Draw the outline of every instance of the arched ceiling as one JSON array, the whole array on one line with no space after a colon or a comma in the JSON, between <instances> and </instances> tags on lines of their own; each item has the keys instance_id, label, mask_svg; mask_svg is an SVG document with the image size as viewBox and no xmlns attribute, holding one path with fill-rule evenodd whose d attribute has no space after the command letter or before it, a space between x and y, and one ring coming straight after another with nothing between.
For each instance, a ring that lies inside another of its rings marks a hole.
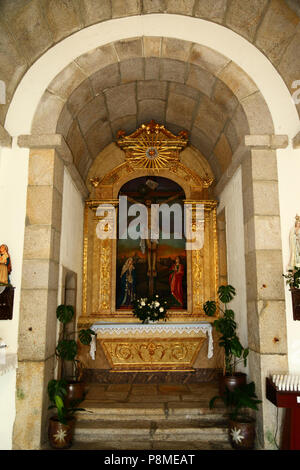
<instances>
[{"instance_id":1,"label":"arched ceiling","mask_svg":"<svg viewBox=\"0 0 300 470\"><path fill-rule=\"evenodd\" d=\"M186 129L190 136L190 143L206 157L218 180L231 163L232 156L246 134L270 133L274 131L271 117L264 99L253 81L236 64L215 51L204 46L172 38L143 37L118 41L95 49L79 57L65 68L49 85L41 100L32 124L32 134L62 134L72 152L75 165L84 180L92 163L101 150L114 140L118 131L122 129L130 133L143 123L154 119L176 133Z\"/></svg>"},{"instance_id":2,"label":"arched ceiling","mask_svg":"<svg viewBox=\"0 0 300 470\"><path fill-rule=\"evenodd\" d=\"M7 94L6 104L0 105L0 123L4 123L8 107L15 90L22 77L28 69L43 53L63 39L85 27L114 18L155 13L186 15L205 19L222 25L236 32L252 43L266 55L282 76L289 90L293 93L292 83L300 77L300 64L299 53L300 45L299 22L300 9L299 0L142 0L0 0L0 78L5 81Z\"/></svg>"}]
</instances>

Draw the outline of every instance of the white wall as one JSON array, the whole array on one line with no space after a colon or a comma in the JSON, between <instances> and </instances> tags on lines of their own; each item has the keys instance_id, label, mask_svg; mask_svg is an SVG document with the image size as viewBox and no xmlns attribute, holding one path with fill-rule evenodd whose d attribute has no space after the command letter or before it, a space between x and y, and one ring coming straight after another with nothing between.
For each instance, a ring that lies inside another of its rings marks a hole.
<instances>
[{"instance_id":1,"label":"white wall","mask_svg":"<svg viewBox=\"0 0 300 470\"><path fill-rule=\"evenodd\" d=\"M8 246L12 264L12 272L10 278L11 282L15 288L13 320L0 320L0 337L8 346L7 353L17 353L18 345L19 308L21 284L23 251L24 236L26 209L26 201L28 170L28 150L15 148L11 149L1 149L0 162L0 196L1 212L0 235L0 244L4 243ZM4 375L0 377L0 450L8 450L12 448L12 433L15 416L15 404L16 370L11 370Z\"/></svg>"},{"instance_id":2,"label":"white wall","mask_svg":"<svg viewBox=\"0 0 300 470\"><path fill-rule=\"evenodd\" d=\"M84 203L81 195L73 182L69 172L65 168L64 173L63 202L62 213L61 243L60 246L60 276L58 298L58 303L61 303L61 291L62 281L61 276L63 267L77 273L77 305L76 312L78 317L81 313L82 301L82 291L81 287L82 283L82 265L83 243L83 230L84 208Z\"/></svg>"},{"instance_id":3,"label":"white wall","mask_svg":"<svg viewBox=\"0 0 300 470\"><path fill-rule=\"evenodd\" d=\"M289 233L294 224L296 214L300 215L300 150L294 150L290 149L277 151L278 178L279 182L279 195L280 207L281 227L283 266L285 272L289 261ZM300 374L300 321L293 321L291 294L287 285L285 289L286 309L287 335L288 341L288 354L289 372Z\"/></svg>"},{"instance_id":4,"label":"white wall","mask_svg":"<svg viewBox=\"0 0 300 470\"><path fill-rule=\"evenodd\" d=\"M238 169L224 189L219 197L220 201L218 208L218 212L222 211L225 207L226 232L227 258L228 283L235 287L237 294L234 300L230 303L230 307L235 311L235 320L238 325L238 333L241 343L244 347L248 347L247 316L246 285L245 264L244 232L243 211L242 176L240 167ZM245 369L243 364L239 364L238 369L248 374L248 364Z\"/></svg>"}]
</instances>

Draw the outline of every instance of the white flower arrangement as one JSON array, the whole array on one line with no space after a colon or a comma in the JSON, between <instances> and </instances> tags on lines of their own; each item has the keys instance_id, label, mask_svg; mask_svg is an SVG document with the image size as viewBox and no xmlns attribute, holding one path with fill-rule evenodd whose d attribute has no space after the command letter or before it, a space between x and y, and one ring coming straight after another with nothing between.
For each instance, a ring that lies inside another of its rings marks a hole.
<instances>
[{"instance_id":1,"label":"white flower arrangement","mask_svg":"<svg viewBox=\"0 0 300 470\"><path fill-rule=\"evenodd\" d=\"M140 319L144 323L148 323L149 321L153 322L158 321L162 319L166 322L167 316L168 302L164 299L160 299L159 295L157 294L150 298L140 298L134 301L133 306L133 315Z\"/></svg>"}]
</instances>

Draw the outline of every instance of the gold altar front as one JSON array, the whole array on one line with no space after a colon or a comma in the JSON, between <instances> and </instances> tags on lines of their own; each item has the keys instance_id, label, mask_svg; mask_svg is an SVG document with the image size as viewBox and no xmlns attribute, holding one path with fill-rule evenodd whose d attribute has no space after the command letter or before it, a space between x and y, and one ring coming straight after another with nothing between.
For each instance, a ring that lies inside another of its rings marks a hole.
<instances>
[{"instance_id":1,"label":"gold altar front","mask_svg":"<svg viewBox=\"0 0 300 470\"><path fill-rule=\"evenodd\" d=\"M161 332L158 334L149 335L141 332L133 334L129 332L125 335L105 335L101 334L97 341L99 345L102 349L108 361L112 371L165 371L176 370L184 371L193 370L193 365L206 338L205 334L201 334L178 335L168 332Z\"/></svg>"},{"instance_id":2,"label":"gold altar front","mask_svg":"<svg viewBox=\"0 0 300 470\"><path fill-rule=\"evenodd\" d=\"M214 178L209 167L203 168L202 174L196 173L184 165L180 160L180 150L187 145L186 134L176 136L160 127L160 133L166 132L164 145L170 149L157 166L145 167L137 157L141 154L140 150L135 154L133 150L140 146L141 139L145 141L143 134L148 128L140 129L126 139L122 133L118 144L125 152L125 161L100 179L96 174L90 179L91 189L90 198L85 202L83 268L82 313L78 321L79 327L87 327L96 322L102 321L119 323L123 322L132 323L136 321L131 310L116 310L116 261L117 243L116 239L98 239L96 232L97 225L100 219L96 213L98 206L107 204L115 206L117 215L119 202L118 197L120 189L127 181L142 176L160 176L173 180L183 188L185 195L185 203L192 207L192 221L193 231L204 229L204 240L202 248L187 251L186 271L187 287L187 309L169 310L168 322L197 322L201 321L212 322L215 318L207 317L202 307L206 300L217 300L218 276L218 256L216 214L217 201L211 199L210 188ZM126 337L107 340L101 339L101 346L111 368L151 368L182 369L191 368L206 337L196 339L179 337L172 339L157 337L150 340L143 338L134 339ZM204 208L201 227L197 226L194 211L196 204L202 204Z\"/></svg>"}]
</instances>

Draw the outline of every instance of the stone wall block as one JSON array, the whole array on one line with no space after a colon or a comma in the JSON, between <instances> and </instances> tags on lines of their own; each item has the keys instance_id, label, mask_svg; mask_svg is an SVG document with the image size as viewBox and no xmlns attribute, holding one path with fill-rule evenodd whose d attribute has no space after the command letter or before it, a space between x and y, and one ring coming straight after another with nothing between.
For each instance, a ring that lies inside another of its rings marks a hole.
<instances>
[{"instance_id":1,"label":"stone wall block","mask_svg":"<svg viewBox=\"0 0 300 470\"><path fill-rule=\"evenodd\" d=\"M38 289L57 289L58 283L58 264L55 262L48 259L24 259L23 263L22 280L22 289L27 289L31 290Z\"/></svg>"},{"instance_id":2,"label":"stone wall block","mask_svg":"<svg viewBox=\"0 0 300 470\"><path fill-rule=\"evenodd\" d=\"M186 96L180 95L174 93L170 93L168 103L166 114L166 120L180 126L185 129L190 129L192 124L193 116L196 105L196 101Z\"/></svg>"},{"instance_id":3,"label":"stone wall block","mask_svg":"<svg viewBox=\"0 0 300 470\"><path fill-rule=\"evenodd\" d=\"M41 425L43 405L44 375L45 362L19 362L17 372L16 395L16 417L14 425L13 442L13 449L18 450L39 450L41 441ZM27 410L31 410L30 414Z\"/></svg>"},{"instance_id":4,"label":"stone wall block","mask_svg":"<svg viewBox=\"0 0 300 470\"><path fill-rule=\"evenodd\" d=\"M33 119L32 130L31 128L33 134L55 134L58 120L65 103L61 98L46 91L43 95L41 99L38 107Z\"/></svg>"},{"instance_id":5,"label":"stone wall block","mask_svg":"<svg viewBox=\"0 0 300 470\"><path fill-rule=\"evenodd\" d=\"M274 65L278 64L286 48L296 31L296 28L300 21L298 16L291 9L286 7L285 2L278 0L272 0L269 5L266 13L256 35L256 46L264 52Z\"/></svg>"},{"instance_id":6,"label":"stone wall block","mask_svg":"<svg viewBox=\"0 0 300 470\"><path fill-rule=\"evenodd\" d=\"M241 104L247 117L250 133L255 134L274 134L274 129L273 122L267 104L259 91L247 97L241 101Z\"/></svg>"},{"instance_id":7,"label":"stone wall block","mask_svg":"<svg viewBox=\"0 0 300 470\"><path fill-rule=\"evenodd\" d=\"M222 23L224 18L227 5L227 0L199 0L196 3L195 12L195 16L198 17L210 20L217 23Z\"/></svg>"},{"instance_id":8,"label":"stone wall block","mask_svg":"<svg viewBox=\"0 0 300 470\"><path fill-rule=\"evenodd\" d=\"M81 14L83 18L85 26L87 26L107 20L112 17L112 9L110 0L100 0L102 1L94 0L81 0L80 3L81 10Z\"/></svg>"},{"instance_id":9,"label":"stone wall block","mask_svg":"<svg viewBox=\"0 0 300 470\"><path fill-rule=\"evenodd\" d=\"M124 0L112 0L112 18L117 18L127 16L137 15L141 14L142 4L141 5L141 0L127 0L125 3Z\"/></svg>"},{"instance_id":10,"label":"stone wall block","mask_svg":"<svg viewBox=\"0 0 300 470\"><path fill-rule=\"evenodd\" d=\"M52 81L48 86L48 90L62 98L63 100L67 100L72 92L87 78L85 73L83 73L82 69L78 66L76 62L71 62L68 66L63 69Z\"/></svg>"},{"instance_id":11,"label":"stone wall block","mask_svg":"<svg viewBox=\"0 0 300 470\"><path fill-rule=\"evenodd\" d=\"M78 57L75 61L86 74L88 76L98 71L99 69L117 62L118 58L116 51L113 44L109 44L96 48Z\"/></svg>"},{"instance_id":12,"label":"stone wall block","mask_svg":"<svg viewBox=\"0 0 300 470\"><path fill-rule=\"evenodd\" d=\"M131 38L129 39L121 40L115 43L115 49L117 53L118 57L120 61L132 58L141 57L143 54L143 46L142 39L140 38Z\"/></svg>"},{"instance_id":13,"label":"stone wall block","mask_svg":"<svg viewBox=\"0 0 300 470\"><path fill-rule=\"evenodd\" d=\"M49 225L29 225L25 227L24 244L24 251L23 255L24 259L43 259L50 258L51 254L51 249L54 239L54 229Z\"/></svg>"},{"instance_id":14,"label":"stone wall block","mask_svg":"<svg viewBox=\"0 0 300 470\"><path fill-rule=\"evenodd\" d=\"M285 354L287 350L287 339L285 325L285 301L260 300L258 303L259 327L260 331L260 350L262 354Z\"/></svg>"},{"instance_id":15,"label":"stone wall block","mask_svg":"<svg viewBox=\"0 0 300 470\"><path fill-rule=\"evenodd\" d=\"M255 252L257 272L257 298L265 300L284 300L284 280L282 276L283 271L281 250L259 250Z\"/></svg>"},{"instance_id":16,"label":"stone wall block","mask_svg":"<svg viewBox=\"0 0 300 470\"><path fill-rule=\"evenodd\" d=\"M104 98L103 94L97 96L91 101L86 104L80 111L77 117L80 128L83 134L86 134L89 129L98 121L100 120L104 121L107 120L107 112Z\"/></svg>"},{"instance_id":17,"label":"stone wall block","mask_svg":"<svg viewBox=\"0 0 300 470\"><path fill-rule=\"evenodd\" d=\"M162 41L161 56L167 58L176 60L187 61L189 57L192 44L191 42L181 40L173 38L163 38Z\"/></svg>"},{"instance_id":18,"label":"stone wall block","mask_svg":"<svg viewBox=\"0 0 300 470\"><path fill-rule=\"evenodd\" d=\"M163 80L172 81L182 83L186 82L185 81L186 64L184 62L172 60L170 59L161 59L160 64L160 79Z\"/></svg>"},{"instance_id":19,"label":"stone wall block","mask_svg":"<svg viewBox=\"0 0 300 470\"><path fill-rule=\"evenodd\" d=\"M138 126L153 119L159 122L161 121L161 117L165 115L165 102L161 100L151 99L146 99L138 102L138 113L137 117L138 121Z\"/></svg>"},{"instance_id":20,"label":"stone wall block","mask_svg":"<svg viewBox=\"0 0 300 470\"><path fill-rule=\"evenodd\" d=\"M90 76L90 81L92 86L93 92L95 96L103 92L104 90L120 85L121 81L120 71L119 64L115 63L108 66L102 69Z\"/></svg>"},{"instance_id":21,"label":"stone wall block","mask_svg":"<svg viewBox=\"0 0 300 470\"><path fill-rule=\"evenodd\" d=\"M120 69L121 79L122 83L126 83L138 80L143 80L144 78L144 59L142 58L134 58L126 60L125 60L120 63Z\"/></svg>"},{"instance_id":22,"label":"stone wall block","mask_svg":"<svg viewBox=\"0 0 300 470\"><path fill-rule=\"evenodd\" d=\"M162 38L158 37L152 37L144 36L143 39L143 45L144 57L160 57L161 53L161 50Z\"/></svg>"},{"instance_id":23,"label":"stone wall block","mask_svg":"<svg viewBox=\"0 0 300 470\"><path fill-rule=\"evenodd\" d=\"M136 114L135 83L131 83L129 84L124 84L114 88L113 90L106 90L104 91L106 98L107 105L110 119L112 121L121 117L125 115L131 115Z\"/></svg>"},{"instance_id":24,"label":"stone wall block","mask_svg":"<svg viewBox=\"0 0 300 470\"><path fill-rule=\"evenodd\" d=\"M191 16L193 15L193 10L195 2L195 0L168 0L167 5L167 13L174 14L179 14Z\"/></svg>"},{"instance_id":25,"label":"stone wall block","mask_svg":"<svg viewBox=\"0 0 300 470\"><path fill-rule=\"evenodd\" d=\"M217 52L210 48L199 44L193 44L190 55L189 60L193 64L199 66L203 69L209 71L211 74L216 75L227 65L230 63L230 59Z\"/></svg>"},{"instance_id":26,"label":"stone wall block","mask_svg":"<svg viewBox=\"0 0 300 470\"><path fill-rule=\"evenodd\" d=\"M143 13L162 13L166 11L167 1L165 0L143 0Z\"/></svg>"},{"instance_id":27,"label":"stone wall block","mask_svg":"<svg viewBox=\"0 0 300 470\"><path fill-rule=\"evenodd\" d=\"M211 97L215 81L215 77L209 72L197 66L191 65L189 69L188 75L186 83L189 86L195 88L205 94L206 96Z\"/></svg>"},{"instance_id":28,"label":"stone wall block","mask_svg":"<svg viewBox=\"0 0 300 470\"><path fill-rule=\"evenodd\" d=\"M234 0L230 2L226 16L226 25L230 27L234 31L243 36L247 39L252 42L257 28L261 19L262 14L269 0L253 0L250 2L246 2L242 0Z\"/></svg>"},{"instance_id":29,"label":"stone wall block","mask_svg":"<svg viewBox=\"0 0 300 470\"><path fill-rule=\"evenodd\" d=\"M218 78L222 80L229 88L239 100L241 100L246 97L252 94L258 90L256 85L253 81L236 63L230 62L218 73Z\"/></svg>"},{"instance_id":30,"label":"stone wall block","mask_svg":"<svg viewBox=\"0 0 300 470\"><path fill-rule=\"evenodd\" d=\"M276 181L257 181L259 180L253 182L253 191L254 213L256 215L279 215L279 205L278 190L278 186Z\"/></svg>"}]
</instances>

